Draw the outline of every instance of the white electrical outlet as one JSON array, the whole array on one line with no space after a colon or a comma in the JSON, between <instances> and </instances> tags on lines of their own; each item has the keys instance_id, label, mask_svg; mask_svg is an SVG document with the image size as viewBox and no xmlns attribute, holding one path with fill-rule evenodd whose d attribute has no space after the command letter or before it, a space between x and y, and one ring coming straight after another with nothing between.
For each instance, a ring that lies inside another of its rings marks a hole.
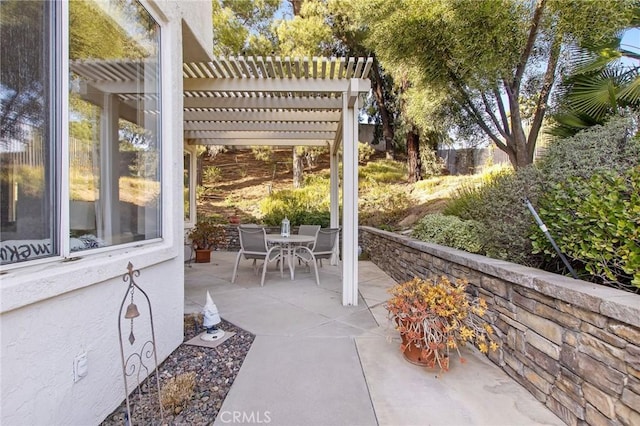
<instances>
[{"instance_id":1,"label":"white electrical outlet","mask_svg":"<svg viewBox=\"0 0 640 426\"><path fill-rule=\"evenodd\" d=\"M88 371L87 353L83 352L74 358L74 382L77 382L83 378L87 375Z\"/></svg>"}]
</instances>

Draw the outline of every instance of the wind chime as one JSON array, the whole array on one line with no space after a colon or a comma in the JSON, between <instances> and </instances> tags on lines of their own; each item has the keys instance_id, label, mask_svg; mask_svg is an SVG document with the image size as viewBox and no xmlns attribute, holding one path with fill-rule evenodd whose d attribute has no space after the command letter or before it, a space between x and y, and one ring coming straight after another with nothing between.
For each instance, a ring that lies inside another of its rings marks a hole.
<instances>
[{"instance_id":1,"label":"wind chime","mask_svg":"<svg viewBox=\"0 0 640 426\"><path fill-rule=\"evenodd\" d=\"M160 394L160 382L157 372L158 365L152 311L150 301L147 295L134 281L134 276L139 277L141 271L133 269L133 264L129 262L127 268L128 272L124 274L123 281L128 283L128 287L121 304L118 319L118 327L123 377L124 381L125 395L127 413L126 424L132 424L131 405L129 393L129 379L135 376L138 399L142 397L141 381L146 377L151 377L152 373L156 372L155 377L157 392L157 402L160 412L161 420L164 420ZM135 349L136 336L134 332L134 320L140 316L140 312L133 300L137 289L144 297L148 307L151 338L138 346L139 350ZM126 352L122 332L122 323L129 320L129 334L127 340L129 345ZM130 301L123 313L124 305L128 297ZM130 353L125 359L125 352Z\"/></svg>"}]
</instances>

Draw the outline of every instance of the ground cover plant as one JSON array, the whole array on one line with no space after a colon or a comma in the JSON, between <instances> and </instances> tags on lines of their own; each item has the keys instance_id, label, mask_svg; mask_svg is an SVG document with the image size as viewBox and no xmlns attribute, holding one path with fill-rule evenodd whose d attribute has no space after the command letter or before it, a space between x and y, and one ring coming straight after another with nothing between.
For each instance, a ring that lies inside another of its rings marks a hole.
<instances>
[{"instance_id":1,"label":"ground cover plant","mask_svg":"<svg viewBox=\"0 0 640 426\"><path fill-rule=\"evenodd\" d=\"M603 126L595 126L572 137L551 143L542 159L533 166L494 176L481 186L462 189L444 211L448 214L454 214L465 220L474 219L481 223L480 232L484 255L567 274L568 272L549 242L538 229L532 217L521 201L526 196L536 208L560 248L583 279L637 292L639 287L637 274L640 251L639 235L640 219L637 213L638 174L637 169L640 165L640 140L636 135L636 117L615 117Z\"/></svg>"}]
</instances>

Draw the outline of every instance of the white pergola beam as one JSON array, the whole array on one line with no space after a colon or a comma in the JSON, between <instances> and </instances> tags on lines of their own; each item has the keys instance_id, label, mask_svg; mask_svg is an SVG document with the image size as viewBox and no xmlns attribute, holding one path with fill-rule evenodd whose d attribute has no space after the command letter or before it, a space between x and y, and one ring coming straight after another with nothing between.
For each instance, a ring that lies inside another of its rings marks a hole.
<instances>
[{"instance_id":1,"label":"white pergola beam","mask_svg":"<svg viewBox=\"0 0 640 426\"><path fill-rule=\"evenodd\" d=\"M282 92L315 93L324 92L339 93L349 90L350 79L335 79L303 78L293 77L291 78L282 78L260 79L253 78L235 79L215 79L211 78L185 79L184 86L184 91L203 92L211 91L214 92Z\"/></svg>"},{"instance_id":2,"label":"white pergola beam","mask_svg":"<svg viewBox=\"0 0 640 426\"><path fill-rule=\"evenodd\" d=\"M216 139L232 139L236 140L247 139L259 139L282 140L315 140L319 139L326 140L333 140L335 137L335 132L308 132L264 131L184 131L185 137L191 139L205 138Z\"/></svg>"},{"instance_id":3,"label":"white pergola beam","mask_svg":"<svg viewBox=\"0 0 640 426\"><path fill-rule=\"evenodd\" d=\"M320 146L327 147L331 144L326 140L289 140L267 139L211 139L205 138L203 139L186 139L188 144L214 145L231 146L259 146L263 145L272 146Z\"/></svg>"},{"instance_id":4,"label":"white pergola beam","mask_svg":"<svg viewBox=\"0 0 640 426\"><path fill-rule=\"evenodd\" d=\"M336 123L330 122L241 122L243 123L235 122L197 121L188 121L184 123L184 131L233 131L238 130L240 126L244 131L328 131L335 132L337 127Z\"/></svg>"},{"instance_id":5,"label":"white pergola beam","mask_svg":"<svg viewBox=\"0 0 640 426\"><path fill-rule=\"evenodd\" d=\"M185 111L183 117L184 121L227 121L239 123L253 121L270 121L279 122L283 121L296 122L338 122L340 118L340 112L326 111L274 111L269 110L265 111Z\"/></svg>"},{"instance_id":6,"label":"white pergola beam","mask_svg":"<svg viewBox=\"0 0 640 426\"><path fill-rule=\"evenodd\" d=\"M223 108L252 109L339 109L342 107L342 100L338 98L309 97L295 98L254 97L253 97L184 97L184 108Z\"/></svg>"}]
</instances>

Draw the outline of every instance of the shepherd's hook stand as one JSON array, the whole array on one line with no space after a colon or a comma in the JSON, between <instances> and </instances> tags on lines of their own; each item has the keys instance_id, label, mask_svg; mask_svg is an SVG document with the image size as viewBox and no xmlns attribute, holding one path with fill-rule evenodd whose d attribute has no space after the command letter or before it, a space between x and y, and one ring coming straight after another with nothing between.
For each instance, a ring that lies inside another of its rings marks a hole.
<instances>
[{"instance_id":1,"label":"shepherd's hook stand","mask_svg":"<svg viewBox=\"0 0 640 426\"><path fill-rule=\"evenodd\" d=\"M155 371L155 378L157 390L157 400L162 424L164 419L160 391L160 381L158 373L158 366L153 319L150 300L146 293L135 283L134 277L140 277L140 271L134 269L130 261L127 267L128 272L123 277L123 281L128 283L128 287L121 304L118 319L118 328L121 358L125 392L126 408L127 409L125 422L126 426L133 424L130 396L129 379L135 377L135 387L131 391L131 395L136 393L140 401L143 393L149 393L150 402L154 402L151 393L152 386L147 385L145 390L142 389L142 382L146 378L151 381L151 376ZM134 301L134 295L137 290L145 297L147 307L151 338L140 344L135 348L136 337L134 333L134 320L142 315ZM130 320L130 332L127 339L129 343L128 352L132 352L125 358L125 345L123 341L122 323ZM130 301L123 316L123 308L128 297ZM147 403L146 409L156 409ZM144 409L142 405L139 409Z\"/></svg>"},{"instance_id":2,"label":"shepherd's hook stand","mask_svg":"<svg viewBox=\"0 0 640 426\"><path fill-rule=\"evenodd\" d=\"M546 226L542 221L535 209L529 200L525 196L522 200L529 210L534 217L535 220L541 230L547 238L552 245L554 249L564 264L568 269L572 275L574 279L578 279L578 277L574 269L573 269L564 255L560 250L555 241L550 234Z\"/></svg>"}]
</instances>

